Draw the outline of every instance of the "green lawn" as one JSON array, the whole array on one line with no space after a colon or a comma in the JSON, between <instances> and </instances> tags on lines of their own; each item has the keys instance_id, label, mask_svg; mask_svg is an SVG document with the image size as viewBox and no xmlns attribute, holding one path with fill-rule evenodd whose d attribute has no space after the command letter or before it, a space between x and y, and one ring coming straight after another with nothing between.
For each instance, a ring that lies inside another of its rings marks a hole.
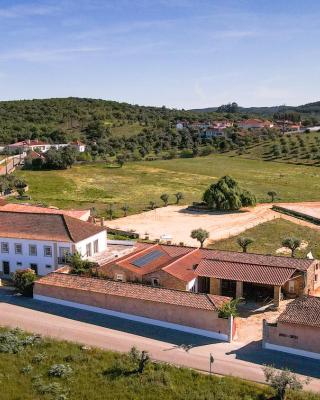
<instances>
[{"instance_id":1,"label":"green lawn","mask_svg":"<svg viewBox=\"0 0 320 400\"><path fill-rule=\"evenodd\" d=\"M2 336L8 330L0 329L0 373L1 391L0 398L4 400L93 400L147 400L155 399L162 400L262 400L270 399L272 392L270 388L231 377L224 378L212 377L184 368L178 368L164 364L149 363L142 374L136 373L136 366L127 355L93 349L84 348L80 345L40 338L40 342L19 348L19 343L26 334L14 332L10 342ZM69 369L69 375L61 377L50 376L50 368L56 364L62 364ZM318 395L299 392L288 396L288 400L320 400ZM3 352L9 350L15 350L16 354Z\"/></svg>"},{"instance_id":2,"label":"green lawn","mask_svg":"<svg viewBox=\"0 0 320 400\"><path fill-rule=\"evenodd\" d=\"M320 232L307 227L301 226L285 220L283 219L278 219L263 223L253 228L249 229L243 233L235 237L217 242L209 246L210 248L233 251L241 251L241 249L237 243L237 238L241 236L249 237L254 239L254 243L248 248L248 252L266 254L276 254L276 250L282 247L281 243L283 239L289 236L294 236L304 241L308 242L308 246L303 250L295 252L297 257L305 257L311 251L314 257L318 259L320 258Z\"/></svg>"},{"instance_id":3,"label":"green lawn","mask_svg":"<svg viewBox=\"0 0 320 400\"><path fill-rule=\"evenodd\" d=\"M34 201L67 208L84 208L94 206L100 210L105 210L107 203L114 203L118 208L126 202L130 207L130 213L140 212L148 206L150 200L156 201L158 205L163 204L159 198L162 193L168 193L171 197L171 203L175 200L173 194L179 191L183 192L185 196L184 203L200 200L203 192L209 184L226 174L233 176L245 188L254 192L259 201L267 201L266 191L275 190L283 201L319 200L320 180L320 171L317 167L283 164L219 155L212 156L187 159L162 160L149 162L134 162L125 164L123 168L108 167L105 163L96 163L77 165L68 170L58 171L18 171L17 174L27 180L30 189L29 193ZM122 215L120 210L117 215Z\"/></svg>"}]
</instances>

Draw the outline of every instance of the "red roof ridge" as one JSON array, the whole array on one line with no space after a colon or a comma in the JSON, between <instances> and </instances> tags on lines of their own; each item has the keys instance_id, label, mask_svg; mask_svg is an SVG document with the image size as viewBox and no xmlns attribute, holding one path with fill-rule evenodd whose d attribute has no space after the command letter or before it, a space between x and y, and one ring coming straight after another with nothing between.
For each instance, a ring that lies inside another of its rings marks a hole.
<instances>
[{"instance_id":1,"label":"red roof ridge","mask_svg":"<svg viewBox=\"0 0 320 400\"><path fill-rule=\"evenodd\" d=\"M243 264L248 264L254 266L261 266L269 268L283 268L296 270L297 268L293 266L282 266L266 264L263 263L251 262L240 260L235 260L229 261L231 260L225 260L217 258L203 258L199 261L202 262L211 261L215 261L223 263ZM315 260L310 260L313 261Z\"/></svg>"}]
</instances>

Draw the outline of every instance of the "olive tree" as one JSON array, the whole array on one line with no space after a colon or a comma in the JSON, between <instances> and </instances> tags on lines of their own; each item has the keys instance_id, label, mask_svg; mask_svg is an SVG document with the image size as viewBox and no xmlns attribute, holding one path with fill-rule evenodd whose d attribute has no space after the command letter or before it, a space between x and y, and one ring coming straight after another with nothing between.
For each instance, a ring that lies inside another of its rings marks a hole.
<instances>
[{"instance_id":1,"label":"olive tree","mask_svg":"<svg viewBox=\"0 0 320 400\"><path fill-rule=\"evenodd\" d=\"M247 250L248 246L254 242L254 240L248 237L239 237L237 240L238 245L241 247L243 252L246 253L247 253Z\"/></svg>"},{"instance_id":2,"label":"olive tree","mask_svg":"<svg viewBox=\"0 0 320 400\"><path fill-rule=\"evenodd\" d=\"M184 196L182 192L179 192L175 193L176 200L176 204L179 204L180 200L183 200L184 198Z\"/></svg>"},{"instance_id":3,"label":"olive tree","mask_svg":"<svg viewBox=\"0 0 320 400\"><path fill-rule=\"evenodd\" d=\"M290 249L291 253L291 257L295 257L295 251L299 248L301 244L301 240L293 237L286 237L282 242L282 246L287 248Z\"/></svg>"},{"instance_id":4,"label":"olive tree","mask_svg":"<svg viewBox=\"0 0 320 400\"><path fill-rule=\"evenodd\" d=\"M300 380L296 374L287 369L282 370L278 370L271 366L265 366L263 369L266 380L270 385L276 392L276 400L286 400L287 394L288 389L295 391L303 389L303 384L308 384L311 379Z\"/></svg>"},{"instance_id":5,"label":"olive tree","mask_svg":"<svg viewBox=\"0 0 320 400\"><path fill-rule=\"evenodd\" d=\"M160 198L164 203L165 206L167 206L169 201L169 195L165 193L161 195Z\"/></svg>"},{"instance_id":6,"label":"olive tree","mask_svg":"<svg viewBox=\"0 0 320 400\"><path fill-rule=\"evenodd\" d=\"M198 240L200 242L200 246L202 249L205 241L205 240L209 238L209 232L201 228L197 228L199 229L192 230L191 234L191 238Z\"/></svg>"}]
</instances>

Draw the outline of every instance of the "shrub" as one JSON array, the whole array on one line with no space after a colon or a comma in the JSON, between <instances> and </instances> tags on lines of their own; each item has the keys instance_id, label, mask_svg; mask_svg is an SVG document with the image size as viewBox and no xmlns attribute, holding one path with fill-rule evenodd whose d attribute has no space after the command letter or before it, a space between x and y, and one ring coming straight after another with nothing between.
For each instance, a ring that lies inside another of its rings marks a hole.
<instances>
[{"instance_id":1,"label":"shrub","mask_svg":"<svg viewBox=\"0 0 320 400\"><path fill-rule=\"evenodd\" d=\"M15 354L19 353L23 351L25 347L30 346L37 344L41 340L38 335L34 335L26 336L21 334L20 330L16 329L15 330L11 330L0 334L0 353L4 353Z\"/></svg>"},{"instance_id":2,"label":"shrub","mask_svg":"<svg viewBox=\"0 0 320 400\"><path fill-rule=\"evenodd\" d=\"M239 299L234 299L229 302L224 303L220 308L219 311L218 315L220 318L224 318L226 319L230 317L231 316L236 317L238 314L237 308L239 303Z\"/></svg>"},{"instance_id":3,"label":"shrub","mask_svg":"<svg viewBox=\"0 0 320 400\"><path fill-rule=\"evenodd\" d=\"M14 273L13 277L13 281L14 285L18 291L20 293L26 296L30 296L32 295L33 287L34 282L36 278L35 272L33 270L29 269L21 270L19 269Z\"/></svg>"},{"instance_id":4,"label":"shrub","mask_svg":"<svg viewBox=\"0 0 320 400\"><path fill-rule=\"evenodd\" d=\"M48 372L48 375L51 377L58 377L60 378L65 377L69 375L73 372L72 368L67 364L55 364L51 366Z\"/></svg>"}]
</instances>

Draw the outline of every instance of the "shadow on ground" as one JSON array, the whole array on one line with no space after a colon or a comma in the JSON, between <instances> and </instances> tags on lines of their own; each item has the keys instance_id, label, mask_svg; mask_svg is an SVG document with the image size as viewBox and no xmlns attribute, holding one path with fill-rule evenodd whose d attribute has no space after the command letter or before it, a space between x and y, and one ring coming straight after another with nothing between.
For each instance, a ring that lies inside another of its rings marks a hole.
<instances>
[{"instance_id":1,"label":"shadow on ground","mask_svg":"<svg viewBox=\"0 0 320 400\"><path fill-rule=\"evenodd\" d=\"M217 343L217 340L170 329L159 327L115 317L78 309L66 306L39 301L34 299L12 294L0 289L0 302L4 302L26 308L82 322L120 331L153 339L166 342L185 349Z\"/></svg>"},{"instance_id":2,"label":"shadow on ground","mask_svg":"<svg viewBox=\"0 0 320 400\"><path fill-rule=\"evenodd\" d=\"M237 359L244 361L262 365L272 365L275 367L280 369L287 368L297 373L308 376L320 379L320 364L318 360L308 358L279 352L271 350L263 349L261 341L255 341L257 342L252 342L240 348L227 353L227 355L235 355Z\"/></svg>"}]
</instances>

